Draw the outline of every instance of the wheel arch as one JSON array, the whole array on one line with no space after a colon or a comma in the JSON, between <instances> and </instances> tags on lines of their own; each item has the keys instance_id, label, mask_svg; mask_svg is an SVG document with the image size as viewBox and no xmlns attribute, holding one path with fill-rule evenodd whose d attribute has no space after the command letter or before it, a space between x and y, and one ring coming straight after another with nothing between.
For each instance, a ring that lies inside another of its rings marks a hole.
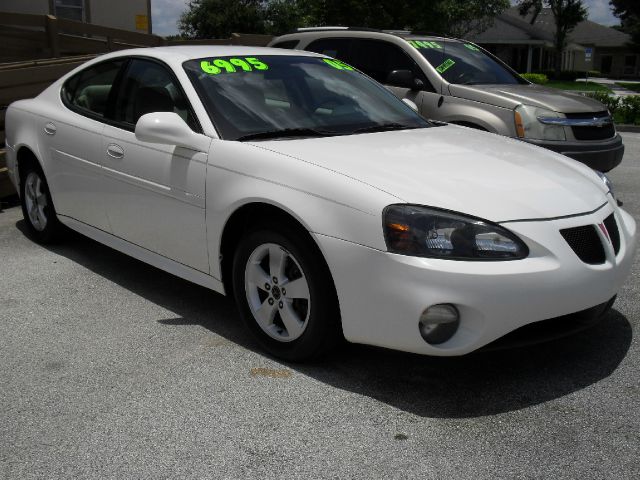
<instances>
[{"instance_id":1,"label":"wheel arch","mask_svg":"<svg viewBox=\"0 0 640 480\"><path fill-rule=\"evenodd\" d=\"M229 215L223 227L219 245L218 260L220 264L221 279L223 283L226 295L231 295L233 290L232 281L232 267L235 248L242 237L249 232L274 225L292 229L306 237L314 247L316 252L320 257L324 265L331 276L334 292L336 284L323 252L307 224L287 208L269 202L255 200L239 206Z\"/></svg>"},{"instance_id":2,"label":"wheel arch","mask_svg":"<svg viewBox=\"0 0 640 480\"><path fill-rule=\"evenodd\" d=\"M44 170L41 159L36 154L28 145L21 145L16 147L16 166L15 171L17 176L16 179L16 184L21 186L22 179L24 176L24 170L29 165L37 165L44 174Z\"/></svg>"}]
</instances>

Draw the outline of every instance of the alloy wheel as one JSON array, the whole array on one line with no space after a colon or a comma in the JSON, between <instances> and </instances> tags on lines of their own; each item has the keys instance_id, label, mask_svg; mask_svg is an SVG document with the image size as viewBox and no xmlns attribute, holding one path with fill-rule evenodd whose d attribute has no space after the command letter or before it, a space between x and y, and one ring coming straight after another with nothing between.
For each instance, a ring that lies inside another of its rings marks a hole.
<instances>
[{"instance_id":1,"label":"alloy wheel","mask_svg":"<svg viewBox=\"0 0 640 480\"><path fill-rule=\"evenodd\" d=\"M27 176L25 183L25 191L24 189L26 207L29 219L32 225L36 230L41 232L45 230L48 220L44 210L48 205L46 193L43 188L43 182L39 174L32 170Z\"/></svg>"},{"instance_id":2,"label":"alloy wheel","mask_svg":"<svg viewBox=\"0 0 640 480\"><path fill-rule=\"evenodd\" d=\"M244 280L245 291L250 311L260 328L272 338L281 342L290 342L299 338L304 332L307 326L311 310L311 300L308 280L299 263L293 255L281 246L274 243L266 243L255 248L251 254L246 264Z\"/></svg>"}]
</instances>

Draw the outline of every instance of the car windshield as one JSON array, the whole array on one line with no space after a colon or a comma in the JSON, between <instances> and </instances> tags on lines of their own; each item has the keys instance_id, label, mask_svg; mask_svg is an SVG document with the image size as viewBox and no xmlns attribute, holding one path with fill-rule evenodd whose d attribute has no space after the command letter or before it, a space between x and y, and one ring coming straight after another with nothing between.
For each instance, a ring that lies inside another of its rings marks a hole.
<instances>
[{"instance_id":1,"label":"car windshield","mask_svg":"<svg viewBox=\"0 0 640 480\"><path fill-rule=\"evenodd\" d=\"M343 62L326 58L305 56L265 55L256 57L219 57L191 60L184 63L184 67L222 138L232 140L244 140L266 138L337 135L409 128L425 128L431 125L407 105L399 100L383 87Z\"/></svg>"},{"instance_id":2,"label":"car windshield","mask_svg":"<svg viewBox=\"0 0 640 480\"><path fill-rule=\"evenodd\" d=\"M467 85L480 84L526 84L527 82L509 69L494 57L473 44L459 41L449 41L412 39L407 41L422 54L444 79L450 83Z\"/></svg>"}]
</instances>

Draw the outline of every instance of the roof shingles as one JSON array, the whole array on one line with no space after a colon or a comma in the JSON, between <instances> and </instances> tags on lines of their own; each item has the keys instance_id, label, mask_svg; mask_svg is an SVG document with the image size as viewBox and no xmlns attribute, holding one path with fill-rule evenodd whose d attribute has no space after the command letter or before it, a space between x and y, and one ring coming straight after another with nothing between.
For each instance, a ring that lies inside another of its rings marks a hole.
<instances>
[{"instance_id":1,"label":"roof shingles","mask_svg":"<svg viewBox=\"0 0 640 480\"><path fill-rule=\"evenodd\" d=\"M552 11L548 8L542 9L534 24L530 25L531 14L524 17L519 14L518 7L513 7L506 10L496 18L493 25L481 33L474 36L473 40L479 43L489 43L493 41L501 43L512 41L520 43L528 39L535 40L552 41L555 29ZM631 41L631 37L627 34L610 27L604 26L594 22L587 20L578 24L569 36L569 42L585 45L592 45L600 47L624 47Z\"/></svg>"}]
</instances>

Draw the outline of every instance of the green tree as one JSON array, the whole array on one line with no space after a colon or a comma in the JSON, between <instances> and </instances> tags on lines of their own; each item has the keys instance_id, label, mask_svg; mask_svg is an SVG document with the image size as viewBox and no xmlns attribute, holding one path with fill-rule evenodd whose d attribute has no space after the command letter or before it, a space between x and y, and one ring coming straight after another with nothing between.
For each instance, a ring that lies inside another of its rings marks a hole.
<instances>
[{"instance_id":1,"label":"green tree","mask_svg":"<svg viewBox=\"0 0 640 480\"><path fill-rule=\"evenodd\" d=\"M509 0L491 0L477 1L443 0L435 4L435 16L440 25L440 31L452 36L463 37L471 33L479 33L487 29L493 24L495 16L499 14L510 6ZM429 17L428 21L435 23L433 19Z\"/></svg>"},{"instance_id":2,"label":"green tree","mask_svg":"<svg viewBox=\"0 0 640 480\"><path fill-rule=\"evenodd\" d=\"M621 19L622 27L622 31L629 33L632 37L633 46L638 50L640 50L640 1L636 0L610 0L610 4L612 8L614 15Z\"/></svg>"},{"instance_id":3,"label":"green tree","mask_svg":"<svg viewBox=\"0 0 640 480\"><path fill-rule=\"evenodd\" d=\"M199 38L227 38L232 32L282 34L297 27L312 26L352 26L383 29L410 29L459 36L463 36L473 31L481 31L491 23L494 17L510 5L509 0L191 0L179 23L180 32L184 37Z\"/></svg>"},{"instance_id":4,"label":"green tree","mask_svg":"<svg viewBox=\"0 0 640 480\"><path fill-rule=\"evenodd\" d=\"M523 17L530 13L532 14L530 22L533 25L544 6L551 8L555 23L554 42L555 52L554 67L556 74L560 72L561 66L562 53L566 47L568 36L577 24L587 19L587 11L581 0L521 0L519 4L520 8L519 11Z\"/></svg>"},{"instance_id":5,"label":"green tree","mask_svg":"<svg viewBox=\"0 0 640 480\"><path fill-rule=\"evenodd\" d=\"M298 0L272 0L268 2L265 2L264 9L265 33L273 35L279 35L293 30L298 27L306 25L311 21L307 17L307 9L302 1Z\"/></svg>"},{"instance_id":6,"label":"green tree","mask_svg":"<svg viewBox=\"0 0 640 480\"><path fill-rule=\"evenodd\" d=\"M457 36L464 36L474 31L482 31L489 26L495 16L510 6L509 0L315 0L309 0L307 4L309 14L307 18L318 26L331 25L353 26L384 29L404 29L429 32Z\"/></svg>"},{"instance_id":7,"label":"green tree","mask_svg":"<svg viewBox=\"0 0 640 480\"><path fill-rule=\"evenodd\" d=\"M188 5L188 9L183 13L178 24L179 30L183 37L200 39L211 38L228 38L233 32L265 33L264 2L260 0L191 0Z\"/></svg>"}]
</instances>

